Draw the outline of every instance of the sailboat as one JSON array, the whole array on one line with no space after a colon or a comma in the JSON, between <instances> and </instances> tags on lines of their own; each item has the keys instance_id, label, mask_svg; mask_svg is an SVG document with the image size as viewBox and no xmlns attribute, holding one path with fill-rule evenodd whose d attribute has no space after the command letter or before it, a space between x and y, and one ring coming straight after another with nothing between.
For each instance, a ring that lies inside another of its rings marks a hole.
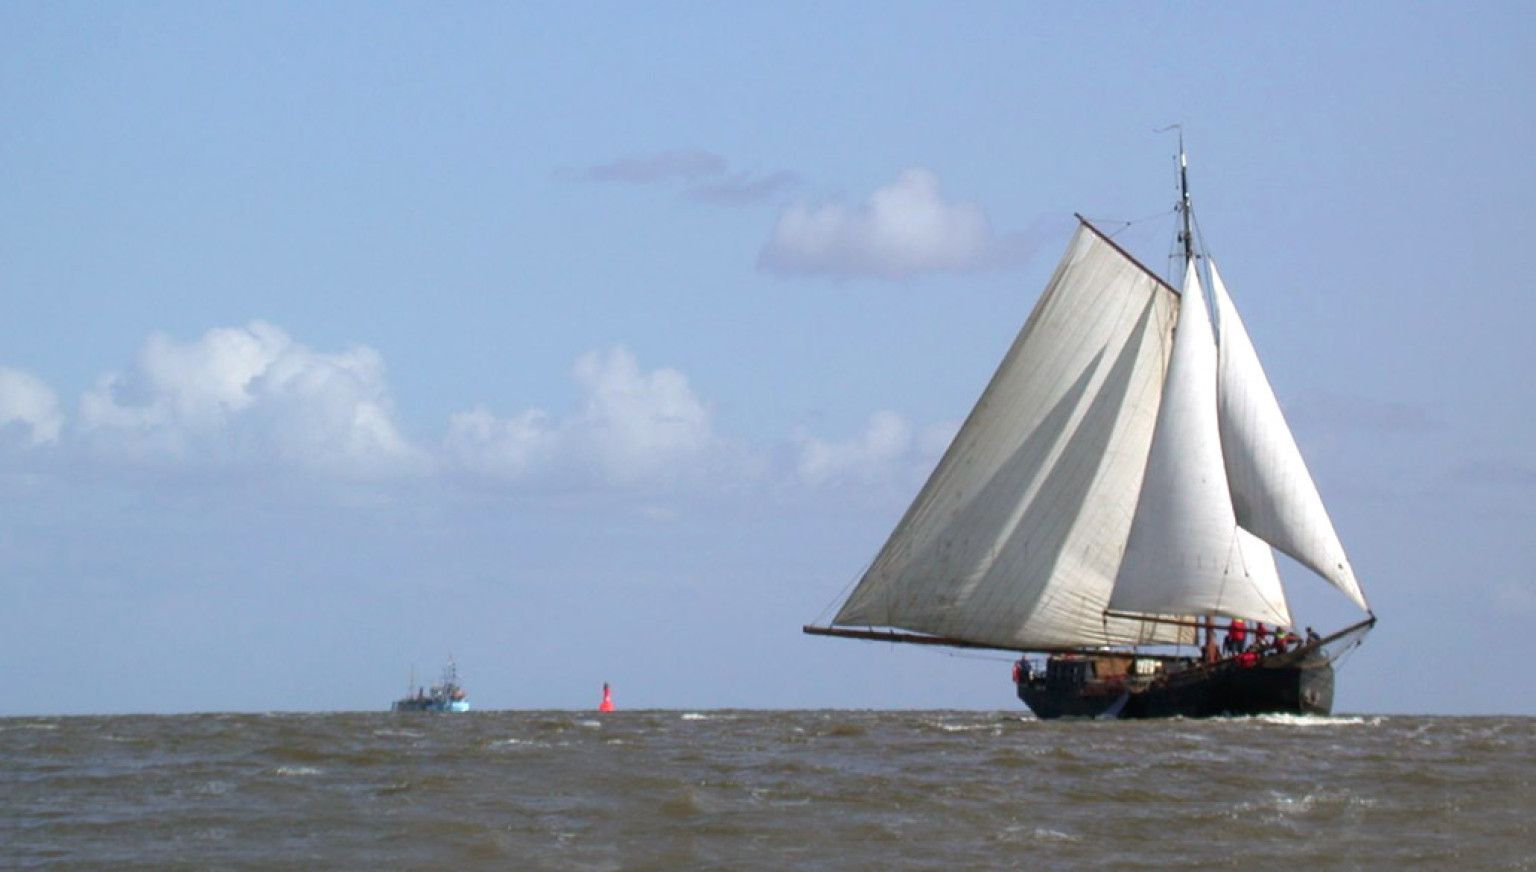
<instances>
[{"instance_id":1,"label":"sailboat","mask_svg":"<svg viewBox=\"0 0 1536 872\"><path fill-rule=\"evenodd\" d=\"M1178 159L1183 278L1179 288L1153 273L1082 216L1063 258L981 397L896 528L829 623L804 626L806 634L1023 653L1012 670L1018 697L1039 717L1145 717L1331 713L1336 659L1362 641L1376 621L1215 262L1197 250L1182 140ZM1366 618L1329 635L1297 634L1274 555L1279 550L1332 586L1365 614Z\"/></svg>"}]
</instances>

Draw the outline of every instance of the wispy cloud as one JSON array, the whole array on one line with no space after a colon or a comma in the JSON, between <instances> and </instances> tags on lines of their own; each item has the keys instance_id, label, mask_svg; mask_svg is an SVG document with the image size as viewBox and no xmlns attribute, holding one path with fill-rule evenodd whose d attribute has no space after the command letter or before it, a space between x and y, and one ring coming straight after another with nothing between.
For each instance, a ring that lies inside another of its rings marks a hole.
<instances>
[{"instance_id":1,"label":"wispy cloud","mask_svg":"<svg viewBox=\"0 0 1536 872\"><path fill-rule=\"evenodd\" d=\"M1023 260L1034 246L1024 234L998 236L979 206L943 199L937 174L919 167L903 171L893 183L875 190L864 203L853 207L836 201L818 203L796 202L780 215L771 235L760 251L758 268L777 274L898 279L919 273L938 271L968 271L1000 267Z\"/></svg>"},{"instance_id":2,"label":"wispy cloud","mask_svg":"<svg viewBox=\"0 0 1536 872\"><path fill-rule=\"evenodd\" d=\"M588 167L569 175L600 182L631 184L672 184L681 186L683 197L712 205L741 206L765 202L800 184L800 177L792 172L781 170L763 172L730 168L729 162L722 156L704 150L671 150L627 157Z\"/></svg>"},{"instance_id":3,"label":"wispy cloud","mask_svg":"<svg viewBox=\"0 0 1536 872\"><path fill-rule=\"evenodd\" d=\"M720 178L699 182L685 190L685 196L696 200L723 205L747 205L765 201L799 185L802 179L796 174L785 170L760 175L747 172L736 172Z\"/></svg>"},{"instance_id":4,"label":"wispy cloud","mask_svg":"<svg viewBox=\"0 0 1536 872\"><path fill-rule=\"evenodd\" d=\"M699 150L674 150L627 157L586 168L582 175L596 181L641 184L681 179L687 181L724 174L729 166L722 156Z\"/></svg>"}]
</instances>

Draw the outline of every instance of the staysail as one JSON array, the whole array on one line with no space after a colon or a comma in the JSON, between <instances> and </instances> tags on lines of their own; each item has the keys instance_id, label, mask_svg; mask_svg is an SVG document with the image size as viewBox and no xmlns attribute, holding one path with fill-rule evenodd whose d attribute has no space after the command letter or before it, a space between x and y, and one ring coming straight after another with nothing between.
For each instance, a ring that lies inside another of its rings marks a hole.
<instances>
[{"instance_id":1,"label":"staysail","mask_svg":"<svg viewBox=\"0 0 1536 872\"><path fill-rule=\"evenodd\" d=\"M1365 611L1370 611L1314 482L1309 473L1256 352L1213 261L1209 264L1220 348L1218 403L1221 441L1236 520L1244 528L1321 575Z\"/></svg>"},{"instance_id":2,"label":"staysail","mask_svg":"<svg viewBox=\"0 0 1536 872\"><path fill-rule=\"evenodd\" d=\"M1133 513L1160 400L1178 302L1176 292L1085 223L1080 227L1036 307L942 460L833 621L834 625L894 627L1004 647L1042 647L1187 641L1187 630L1169 625L1104 616Z\"/></svg>"},{"instance_id":3,"label":"staysail","mask_svg":"<svg viewBox=\"0 0 1536 872\"><path fill-rule=\"evenodd\" d=\"M1244 535L1237 525L1225 469L1217 412L1217 348L1194 261L1186 269L1176 333L1142 487L1109 608L1118 612L1224 615L1286 625L1292 623L1272 555L1264 544Z\"/></svg>"}]
</instances>

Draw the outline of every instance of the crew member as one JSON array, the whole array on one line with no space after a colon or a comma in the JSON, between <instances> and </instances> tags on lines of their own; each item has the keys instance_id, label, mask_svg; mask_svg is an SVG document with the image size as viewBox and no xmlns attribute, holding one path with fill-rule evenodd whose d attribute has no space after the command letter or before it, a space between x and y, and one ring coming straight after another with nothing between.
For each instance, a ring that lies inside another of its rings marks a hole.
<instances>
[{"instance_id":1,"label":"crew member","mask_svg":"<svg viewBox=\"0 0 1536 872\"><path fill-rule=\"evenodd\" d=\"M1226 653L1237 653L1243 650L1247 634L1245 622L1241 619L1233 619L1229 626L1223 649Z\"/></svg>"}]
</instances>

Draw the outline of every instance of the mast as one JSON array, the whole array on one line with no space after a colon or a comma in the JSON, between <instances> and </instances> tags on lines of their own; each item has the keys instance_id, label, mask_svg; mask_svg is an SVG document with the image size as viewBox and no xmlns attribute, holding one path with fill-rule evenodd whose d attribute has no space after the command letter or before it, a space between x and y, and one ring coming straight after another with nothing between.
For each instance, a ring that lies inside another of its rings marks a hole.
<instances>
[{"instance_id":1,"label":"mast","mask_svg":"<svg viewBox=\"0 0 1536 872\"><path fill-rule=\"evenodd\" d=\"M1192 207L1187 178L1187 157L1182 140L1182 126L1178 127L1180 199L1179 208L1182 220L1182 228L1180 239L1183 245L1187 270L1189 264L1193 263L1195 258L1192 228ZM1204 618L1203 625L1205 640L1204 648L1207 652L1215 650L1215 640L1216 628L1213 614L1206 614Z\"/></svg>"},{"instance_id":2,"label":"mast","mask_svg":"<svg viewBox=\"0 0 1536 872\"><path fill-rule=\"evenodd\" d=\"M1187 180L1187 159L1182 140L1182 129L1179 131L1179 169L1181 197L1179 207L1182 217L1182 229L1180 237L1184 250L1186 266L1195 260L1194 239L1192 231L1191 202Z\"/></svg>"},{"instance_id":3,"label":"mast","mask_svg":"<svg viewBox=\"0 0 1536 872\"><path fill-rule=\"evenodd\" d=\"M1186 268L1193 263L1195 256L1194 252L1191 215L1192 211L1187 179L1187 156L1184 149L1181 125L1178 132L1180 197L1179 209L1182 220L1182 230L1179 237L1184 249ZM1208 614L1204 617L1205 651L1214 650L1215 642L1214 614Z\"/></svg>"}]
</instances>

